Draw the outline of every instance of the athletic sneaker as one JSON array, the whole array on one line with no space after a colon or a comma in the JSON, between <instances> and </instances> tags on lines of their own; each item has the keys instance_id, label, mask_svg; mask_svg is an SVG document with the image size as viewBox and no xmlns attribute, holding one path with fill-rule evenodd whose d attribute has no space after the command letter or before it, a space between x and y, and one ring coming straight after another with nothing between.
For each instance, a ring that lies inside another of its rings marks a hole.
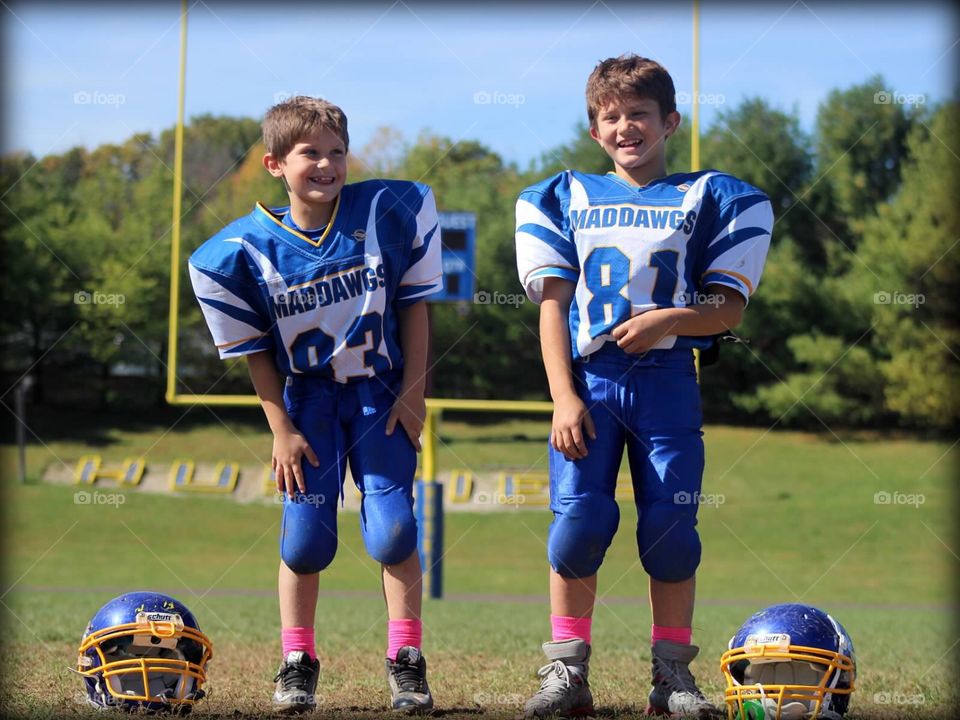
<instances>
[{"instance_id":1,"label":"athletic sneaker","mask_svg":"<svg viewBox=\"0 0 960 720\"><path fill-rule=\"evenodd\" d=\"M538 670L538 675L541 679L541 687L524 705L524 718L537 718L557 716L564 717L578 717L594 714L593 700L588 681L588 669L591 647L581 639L575 638L563 641L543 643L542 649L550 662Z\"/></svg>"},{"instance_id":2,"label":"athletic sneaker","mask_svg":"<svg viewBox=\"0 0 960 720\"><path fill-rule=\"evenodd\" d=\"M698 687L695 679L689 669L689 663L698 655L699 647L692 645L686 645L669 641L662 640L656 642L652 649L652 680L653 688L649 694L647 715L664 715L703 718L722 718L720 710L708 701Z\"/></svg>"},{"instance_id":3,"label":"athletic sneaker","mask_svg":"<svg viewBox=\"0 0 960 720\"><path fill-rule=\"evenodd\" d=\"M403 646L397 653L396 662L385 659L385 666L392 699L392 710L410 713L428 710L433 707L433 699L427 682L426 671L426 662L419 649L411 646Z\"/></svg>"},{"instance_id":4,"label":"athletic sneaker","mask_svg":"<svg viewBox=\"0 0 960 720\"><path fill-rule=\"evenodd\" d=\"M274 711L281 713L297 713L313 710L316 706L315 692L320 670L319 659L311 660L307 652L301 651L290 651L283 661L274 679L277 684L272 703Z\"/></svg>"}]
</instances>

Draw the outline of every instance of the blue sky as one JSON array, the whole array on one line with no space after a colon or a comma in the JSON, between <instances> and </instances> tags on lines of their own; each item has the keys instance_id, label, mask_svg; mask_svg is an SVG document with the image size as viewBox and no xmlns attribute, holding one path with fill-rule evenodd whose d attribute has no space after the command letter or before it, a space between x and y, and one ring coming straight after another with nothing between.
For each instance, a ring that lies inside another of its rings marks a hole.
<instances>
[{"instance_id":1,"label":"blue sky","mask_svg":"<svg viewBox=\"0 0 960 720\"><path fill-rule=\"evenodd\" d=\"M279 96L294 93L321 95L341 105L350 116L352 147L361 148L381 125L395 126L410 140L425 128L457 139L477 139L520 165L573 137L574 124L584 116L583 91L586 77L599 59L629 51L655 58L671 70L679 95L692 92L692 3L515 3L467 5L397 1L314 4L199 2L189 1L187 114L211 113L259 117ZM885 76L885 90L937 102L955 93L960 38L956 18L947 4L902 3L877 5L809 2L713 3L706 0L701 5L701 87L704 122L747 96L762 96L781 109L797 111L805 128L811 130L817 107L831 89L862 82L876 72ZM156 132L175 123L179 41L179 1L132 7L122 4L10 4L1 9L4 52L3 152L26 149L37 155L122 140L137 132Z\"/></svg>"}]
</instances>

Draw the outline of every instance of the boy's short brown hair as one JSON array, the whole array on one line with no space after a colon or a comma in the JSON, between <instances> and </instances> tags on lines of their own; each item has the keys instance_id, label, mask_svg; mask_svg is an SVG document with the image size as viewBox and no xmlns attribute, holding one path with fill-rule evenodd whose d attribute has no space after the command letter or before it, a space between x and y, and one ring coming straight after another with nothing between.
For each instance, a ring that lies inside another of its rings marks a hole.
<instances>
[{"instance_id":1,"label":"boy's short brown hair","mask_svg":"<svg viewBox=\"0 0 960 720\"><path fill-rule=\"evenodd\" d=\"M673 81L667 70L657 62L631 53L601 61L594 69L587 81L586 92L588 120L591 127L596 127L596 121L602 105L615 98L629 95L656 100L659 104L662 118L676 110L675 89Z\"/></svg>"},{"instance_id":2,"label":"boy's short brown hair","mask_svg":"<svg viewBox=\"0 0 960 720\"><path fill-rule=\"evenodd\" d=\"M350 148L346 114L339 107L323 99L306 96L294 96L270 108L265 115L262 124L262 135L267 152L278 158L282 158L289 153L301 138L320 129L329 129L341 138L346 149Z\"/></svg>"}]
</instances>

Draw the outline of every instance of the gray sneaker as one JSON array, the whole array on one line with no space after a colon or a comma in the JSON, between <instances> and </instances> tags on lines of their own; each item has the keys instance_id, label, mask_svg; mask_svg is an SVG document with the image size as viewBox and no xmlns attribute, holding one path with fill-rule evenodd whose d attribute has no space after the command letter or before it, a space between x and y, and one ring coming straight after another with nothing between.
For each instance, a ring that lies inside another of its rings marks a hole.
<instances>
[{"instance_id":1,"label":"gray sneaker","mask_svg":"<svg viewBox=\"0 0 960 720\"><path fill-rule=\"evenodd\" d=\"M397 653L396 662L385 659L385 666L392 699L392 709L399 712L415 713L428 710L433 707L433 699L426 679L426 662L419 649L411 646L403 646Z\"/></svg>"},{"instance_id":2,"label":"gray sneaker","mask_svg":"<svg viewBox=\"0 0 960 720\"><path fill-rule=\"evenodd\" d=\"M274 712L289 714L314 710L316 706L315 692L320 670L319 660L311 660L308 654L302 651L291 651L281 664L274 680L277 684L272 702Z\"/></svg>"},{"instance_id":3,"label":"gray sneaker","mask_svg":"<svg viewBox=\"0 0 960 720\"><path fill-rule=\"evenodd\" d=\"M580 639L570 639L565 641L544 643L542 647L549 662L538 670L538 675L541 679L540 689L525 703L523 718L539 718L556 716L565 717L580 717L594 714L593 700L588 681L588 668L591 649L587 643Z\"/></svg>"},{"instance_id":4,"label":"gray sneaker","mask_svg":"<svg viewBox=\"0 0 960 720\"><path fill-rule=\"evenodd\" d=\"M721 718L722 714L719 709L708 701L697 686L696 681L689 669L689 663L698 655L699 647L661 640L655 643L652 649L652 678L653 688L649 695L646 713L650 715L667 715L677 717L712 718Z\"/></svg>"}]
</instances>

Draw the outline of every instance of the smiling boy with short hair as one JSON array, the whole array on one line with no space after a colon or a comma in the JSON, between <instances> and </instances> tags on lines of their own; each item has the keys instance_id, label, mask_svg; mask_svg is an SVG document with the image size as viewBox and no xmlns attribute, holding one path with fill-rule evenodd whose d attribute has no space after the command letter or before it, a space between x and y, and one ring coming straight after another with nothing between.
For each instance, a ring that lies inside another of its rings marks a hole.
<instances>
[{"instance_id":1,"label":"smiling boy with short hair","mask_svg":"<svg viewBox=\"0 0 960 720\"><path fill-rule=\"evenodd\" d=\"M638 516L637 539L640 560L648 576L653 625L651 635L653 673L647 713L710 717L720 713L701 693L688 667L699 651L691 642L696 570L702 553L695 522L704 464L701 408L692 349L710 347L716 334L735 328L763 270L773 220L771 206L763 192L736 178L713 170L666 175L665 144L679 126L673 81L662 66L649 59L628 55L602 61L589 77L586 96L591 135L612 159L615 171L602 177L568 170L522 191L517 204L516 246L519 276L530 299L539 304L542 354L554 407L550 444L551 525L548 538L552 640L542 646L549 662L540 669L541 687L525 706L526 717L592 715L593 700L588 681L592 615L596 599L597 573L620 521L615 489L624 446L628 454Z\"/></svg>"},{"instance_id":2,"label":"smiling boy with short hair","mask_svg":"<svg viewBox=\"0 0 960 720\"><path fill-rule=\"evenodd\" d=\"M252 381L274 436L272 463L278 491L286 494L280 538L279 592L283 659L275 679L274 710L291 713L313 710L319 669L313 634L320 572L332 562L337 549L337 501L342 495L347 461L361 494L360 525L367 552L381 564L383 589L388 612L386 666L393 710L418 711L433 707L421 647L421 577L412 489L425 414L424 383L428 326L424 298L442 289L439 222L431 188L408 181L374 180L345 185L349 139L344 111L325 100L300 96L272 107L263 121L266 169L285 184L290 206L272 209L258 203L250 215L236 220L202 245L189 259L192 284L222 359L246 356Z\"/></svg>"}]
</instances>

